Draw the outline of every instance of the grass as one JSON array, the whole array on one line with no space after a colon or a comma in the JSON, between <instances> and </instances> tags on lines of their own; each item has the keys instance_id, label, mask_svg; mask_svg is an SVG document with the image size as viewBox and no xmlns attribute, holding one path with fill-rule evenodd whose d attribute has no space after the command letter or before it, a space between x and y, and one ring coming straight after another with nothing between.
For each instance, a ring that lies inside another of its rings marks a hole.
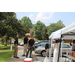
<instances>
[{"instance_id":1,"label":"grass","mask_svg":"<svg viewBox=\"0 0 75 75\"><path fill-rule=\"evenodd\" d=\"M0 45L0 50L9 49L10 49L10 47L11 45L6 45L8 46L2 45ZM12 47L14 50L14 45L12 45Z\"/></svg>"},{"instance_id":2,"label":"grass","mask_svg":"<svg viewBox=\"0 0 75 75\"><path fill-rule=\"evenodd\" d=\"M0 44L0 46L6 46L1 44ZM9 46L11 45L6 45Z\"/></svg>"},{"instance_id":3,"label":"grass","mask_svg":"<svg viewBox=\"0 0 75 75\"><path fill-rule=\"evenodd\" d=\"M19 38L18 41L22 41L24 40ZM14 41L14 37L12 40Z\"/></svg>"},{"instance_id":4,"label":"grass","mask_svg":"<svg viewBox=\"0 0 75 75\"><path fill-rule=\"evenodd\" d=\"M11 50L1 50L0 53L0 62L5 62L9 60L12 56L14 52L14 50L10 51Z\"/></svg>"}]
</instances>

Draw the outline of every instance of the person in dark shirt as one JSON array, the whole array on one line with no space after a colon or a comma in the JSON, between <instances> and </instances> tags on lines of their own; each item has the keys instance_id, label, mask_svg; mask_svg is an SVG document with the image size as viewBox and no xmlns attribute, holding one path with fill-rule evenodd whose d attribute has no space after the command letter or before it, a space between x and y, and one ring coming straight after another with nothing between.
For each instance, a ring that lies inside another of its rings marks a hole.
<instances>
[{"instance_id":1,"label":"person in dark shirt","mask_svg":"<svg viewBox=\"0 0 75 75\"><path fill-rule=\"evenodd\" d=\"M49 53L49 49L51 46L50 42L49 44L48 42L45 46L46 55L48 58Z\"/></svg>"},{"instance_id":2,"label":"person in dark shirt","mask_svg":"<svg viewBox=\"0 0 75 75\"><path fill-rule=\"evenodd\" d=\"M28 47L28 51L26 57L28 57L28 53L30 52L30 58L33 58L31 56L33 49L33 44L35 49L35 44L34 37L31 37L30 41L29 39Z\"/></svg>"},{"instance_id":3,"label":"person in dark shirt","mask_svg":"<svg viewBox=\"0 0 75 75\"><path fill-rule=\"evenodd\" d=\"M17 44L18 46L18 37L15 37L14 44Z\"/></svg>"},{"instance_id":4,"label":"person in dark shirt","mask_svg":"<svg viewBox=\"0 0 75 75\"><path fill-rule=\"evenodd\" d=\"M18 39L19 35L17 34L14 41L14 48L15 46L14 54L14 58L20 58L17 56L18 48Z\"/></svg>"},{"instance_id":5,"label":"person in dark shirt","mask_svg":"<svg viewBox=\"0 0 75 75\"><path fill-rule=\"evenodd\" d=\"M26 56L25 53L27 54L27 47L28 39L24 34L24 48L23 55L21 56Z\"/></svg>"}]
</instances>

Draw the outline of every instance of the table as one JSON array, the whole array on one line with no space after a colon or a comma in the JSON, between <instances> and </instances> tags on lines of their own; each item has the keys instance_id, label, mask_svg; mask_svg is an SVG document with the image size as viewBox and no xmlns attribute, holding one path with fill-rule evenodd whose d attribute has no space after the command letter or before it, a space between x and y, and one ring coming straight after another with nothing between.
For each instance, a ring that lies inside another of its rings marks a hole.
<instances>
[{"instance_id":1,"label":"table","mask_svg":"<svg viewBox=\"0 0 75 75\"><path fill-rule=\"evenodd\" d=\"M71 63L73 59L74 61L75 59L75 58L70 55L63 55L65 56L69 59L71 59ZM66 62L66 57L65 60ZM68 60L68 61L69 61L70 60Z\"/></svg>"}]
</instances>

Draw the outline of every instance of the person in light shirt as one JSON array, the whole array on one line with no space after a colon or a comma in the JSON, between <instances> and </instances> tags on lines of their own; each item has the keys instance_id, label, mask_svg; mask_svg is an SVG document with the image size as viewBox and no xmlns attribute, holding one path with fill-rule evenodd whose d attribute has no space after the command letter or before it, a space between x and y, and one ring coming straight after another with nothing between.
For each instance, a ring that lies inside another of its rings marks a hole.
<instances>
[{"instance_id":1,"label":"person in light shirt","mask_svg":"<svg viewBox=\"0 0 75 75\"><path fill-rule=\"evenodd\" d=\"M75 40L73 40L73 44L70 43L70 44L72 47L72 51L75 51Z\"/></svg>"}]
</instances>

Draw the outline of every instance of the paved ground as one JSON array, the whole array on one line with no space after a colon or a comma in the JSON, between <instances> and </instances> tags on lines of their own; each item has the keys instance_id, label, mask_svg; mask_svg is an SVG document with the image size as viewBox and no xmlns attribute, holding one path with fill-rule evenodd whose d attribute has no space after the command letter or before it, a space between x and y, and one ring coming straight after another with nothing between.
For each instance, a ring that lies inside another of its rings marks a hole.
<instances>
[{"instance_id":1,"label":"paved ground","mask_svg":"<svg viewBox=\"0 0 75 75\"><path fill-rule=\"evenodd\" d=\"M43 57L39 54L35 54L38 60L38 61L43 62L45 58L46 57ZM62 62L67 62L69 61L70 63L71 60L67 58L63 57L62 58ZM54 57L51 57L51 61L53 58ZM59 58L60 60L61 62L61 57ZM48 58L50 61L49 57ZM66 58L66 61L65 60Z\"/></svg>"},{"instance_id":2,"label":"paved ground","mask_svg":"<svg viewBox=\"0 0 75 75\"><path fill-rule=\"evenodd\" d=\"M18 46L18 55L19 59L13 58L13 56L6 62L24 62L24 59L27 57L22 57L24 47L23 49L23 46ZM32 61L37 61L38 60L35 55L34 50L32 53L32 58L33 56Z\"/></svg>"},{"instance_id":3,"label":"paved ground","mask_svg":"<svg viewBox=\"0 0 75 75\"><path fill-rule=\"evenodd\" d=\"M19 59L13 58L13 57L6 62L24 62L24 59L27 57L22 57L24 47L22 46L18 46L18 53ZM40 55L34 53L34 50L32 53L32 57L33 57L32 61L36 61L43 62L45 58L46 57L43 57ZM65 57L63 57L62 60L62 62L65 62ZM67 57L66 60L67 61L68 61ZM50 58L53 59L53 58L54 57ZM48 58L49 60L49 57ZM61 59L61 58L60 57L60 59ZM69 59L69 61L70 61L70 60Z\"/></svg>"}]
</instances>

